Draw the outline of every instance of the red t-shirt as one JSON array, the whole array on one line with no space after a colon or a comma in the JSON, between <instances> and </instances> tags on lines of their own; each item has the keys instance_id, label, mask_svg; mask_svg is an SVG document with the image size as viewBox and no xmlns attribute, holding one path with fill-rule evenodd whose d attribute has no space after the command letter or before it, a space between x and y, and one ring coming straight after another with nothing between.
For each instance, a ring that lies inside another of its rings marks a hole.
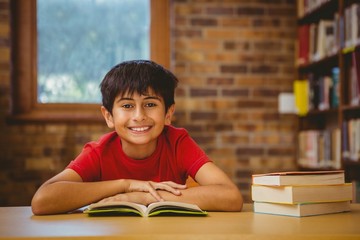
<instances>
[{"instance_id":1,"label":"red t-shirt","mask_svg":"<svg viewBox=\"0 0 360 240\"><path fill-rule=\"evenodd\" d=\"M177 128L170 126L166 126L158 138L158 143L155 151L152 155L145 159L137 160L130 158L123 152L120 139L116 132L112 132L104 135L98 142L91 142L85 145L79 156L66 167L78 172L84 182L95 181L100 181L120 179L131 179L153 181L159 182L162 181L172 181L180 184L184 184L189 174L193 179L201 166L210 161L210 160L204 152L194 141L189 135L185 129Z\"/></svg>"}]
</instances>

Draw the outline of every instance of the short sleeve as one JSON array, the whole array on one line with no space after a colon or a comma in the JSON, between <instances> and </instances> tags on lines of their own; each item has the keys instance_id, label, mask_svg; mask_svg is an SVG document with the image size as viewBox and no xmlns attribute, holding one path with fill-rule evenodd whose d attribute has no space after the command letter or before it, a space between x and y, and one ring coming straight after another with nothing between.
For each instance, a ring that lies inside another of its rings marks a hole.
<instances>
[{"instance_id":1,"label":"short sleeve","mask_svg":"<svg viewBox=\"0 0 360 240\"><path fill-rule=\"evenodd\" d=\"M72 161L71 160L70 164L66 167L73 170L78 173L84 182L96 181L100 179L100 158L96 151L93 147L91 143L85 145L81 153Z\"/></svg>"},{"instance_id":2,"label":"short sleeve","mask_svg":"<svg viewBox=\"0 0 360 240\"><path fill-rule=\"evenodd\" d=\"M211 161L204 151L199 147L197 143L193 140L184 128L179 135L176 142L176 158L181 161L181 164L186 174L194 178L199 169L206 163Z\"/></svg>"}]
</instances>

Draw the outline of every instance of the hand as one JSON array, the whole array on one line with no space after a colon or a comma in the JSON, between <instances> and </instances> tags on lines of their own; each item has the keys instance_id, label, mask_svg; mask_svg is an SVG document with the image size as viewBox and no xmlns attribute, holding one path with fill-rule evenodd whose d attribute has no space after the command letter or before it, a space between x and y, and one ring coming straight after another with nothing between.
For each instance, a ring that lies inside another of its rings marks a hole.
<instances>
[{"instance_id":1,"label":"hand","mask_svg":"<svg viewBox=\"0 0 360 240\"><path fill-rule=\"evenodd\" d=\"M162 190L167 191L175 195L181 195L180 189L185 189L188 187L185 185L178 184L176 183L171 181L161 182L145 181L135 180L128 180L129 182L128 188L127 188L126 192L148 192L158 201L164 201L158 193L157 190Z\"/></svg>"},{"instance_id":2,"label":"hand","mask_svg":"<svg viewBox=\"0 0 360 240\"><path fill-rule=\"evenodd\" d=\"M121 202L119 201L131 202L144 205L146 206L152 203L157 202L159 202L148 192L131 192L127 193L123 193L117 194L116 195L105 198L98 202Z\"/></svg>"}]
</instances>

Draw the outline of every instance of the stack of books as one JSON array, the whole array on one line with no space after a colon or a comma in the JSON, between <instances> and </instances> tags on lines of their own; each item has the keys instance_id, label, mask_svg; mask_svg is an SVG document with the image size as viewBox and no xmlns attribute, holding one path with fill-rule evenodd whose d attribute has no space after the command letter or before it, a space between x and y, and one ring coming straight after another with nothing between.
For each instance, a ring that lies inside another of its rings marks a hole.
<instances>
[{"instance_id":1,"label":"stack of books","mask_svg":"<svg viewBox=\"0 0 360 240\"><path fill-rule=\"evenodd\" d=\"M254 212L299 217L335 213L350 211L350 202L352 199L352 183L345 183L344 171L340 170L338 171L309 171L287 172L282 172L263 174L257 174L252 176L252 199L254 202Z\"/></svg>"}]
</instances>

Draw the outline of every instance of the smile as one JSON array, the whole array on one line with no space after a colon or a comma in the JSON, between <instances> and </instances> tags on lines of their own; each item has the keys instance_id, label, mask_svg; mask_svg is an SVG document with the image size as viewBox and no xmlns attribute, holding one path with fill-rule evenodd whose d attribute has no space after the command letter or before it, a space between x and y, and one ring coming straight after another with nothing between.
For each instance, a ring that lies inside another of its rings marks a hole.
<instances>
[{"instance_id":1,"label":"smile","mask_svg":"<svg viewBox=\"0 0 360 240\"><path fill-rule=\"evenodd\" d=\"M150 127L130 127L129 129L136 132L142 132L146 131L150 129Z\"/></svg>"}]
</instances>

